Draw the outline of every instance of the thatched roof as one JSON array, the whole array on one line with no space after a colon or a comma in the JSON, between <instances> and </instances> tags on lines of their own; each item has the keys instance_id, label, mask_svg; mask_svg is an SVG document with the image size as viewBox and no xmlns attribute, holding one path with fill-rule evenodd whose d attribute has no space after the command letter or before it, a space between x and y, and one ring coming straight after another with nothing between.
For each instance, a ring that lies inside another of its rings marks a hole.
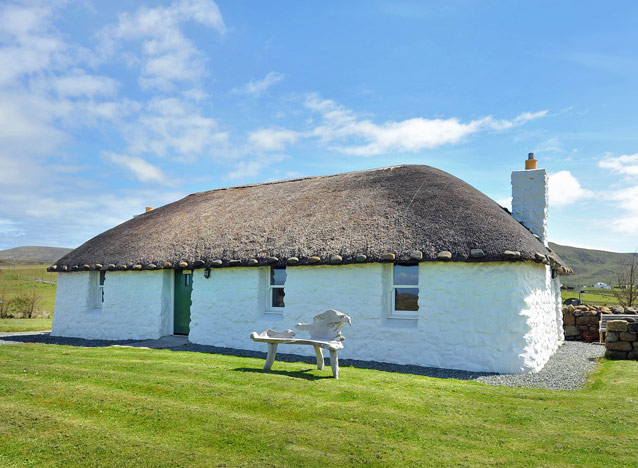
<instances>
[{"instance_id":1,"label":"thatched roof","mask_svg":"<svg viewBox=\"0 0 638 468\"><path fill-rule=\"evenodd\" d=\"M95 237L63 257L50 269L55 270L189 268L268 265L345 264L349 263L391 261L403 262L432 261L482 262L527 260L552 264L563 273L570 272L568 268L532 234L497 203L460 179L432 167L419 165L406 165L379 169L220 189L197 193L134 218Z\"/></svg>"}]
</instances>

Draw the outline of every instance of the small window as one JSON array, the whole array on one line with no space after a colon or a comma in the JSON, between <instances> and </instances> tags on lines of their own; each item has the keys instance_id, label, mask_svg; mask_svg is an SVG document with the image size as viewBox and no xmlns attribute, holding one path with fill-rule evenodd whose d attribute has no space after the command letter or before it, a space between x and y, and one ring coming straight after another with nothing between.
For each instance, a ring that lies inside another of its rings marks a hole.
<instances>
[{"instance_id":1,"label":"small window","mask_svg":"<svg viewBox=\"0 0 638 468\"><path fill-rule=\"evenodd\" d=\"M273 313L282 314L285 306L284 297L285 296L284 287L287 275L285 267L271 267L270 271L269 286L269 303L268 312Z\"/></svg>"},{"instance_id":2,"label":"small window","mask_svg":"<svg viewBox=\"0 0 638 468\"><path fill-rule=\"evenodd\" d=\"M105 281L106 271L99 271L98 280L96 300L96 307L102 307L102 303L104 302L104 287Z\"/></svg>"},{"instance_id":3,"label":"small window","mask_svg":"<svg viewBox=\"0 0 638 468\"><path fill-rule=\"evenodd\" d=\"M393 265L392 286L391 309L391 318L410 319L416 319L417 317L419 294L418 265Z\"/></svg>"}]
</instances>

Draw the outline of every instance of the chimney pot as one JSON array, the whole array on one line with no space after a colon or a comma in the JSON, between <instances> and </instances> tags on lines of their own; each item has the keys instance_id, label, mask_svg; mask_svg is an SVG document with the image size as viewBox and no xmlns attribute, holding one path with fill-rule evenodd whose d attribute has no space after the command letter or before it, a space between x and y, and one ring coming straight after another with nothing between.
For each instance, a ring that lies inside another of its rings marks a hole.
<instances>
[{"instance_id":1,"label":"chimney pot","mask_svg":"<svg viewBox=\"0 0 638 468\"><path fill-rule=\"evenodd\" d=\"M537 161L534 157L534 153L532 152L533 153L528 153L528 157L526 161L525 162L525 170L532 170L537 169Z\"/></svg>"},{"instance_id":2,"label":"chimney pot","mask_svg":"<svg viewBox=\"0 0 638 468\"><path fill-rule=\"evenodd\" d=\"M153 210L153 208L149 206L146 206L145 211L146 212L148 213L149 212Z\"/></svg>"}]
</instances>

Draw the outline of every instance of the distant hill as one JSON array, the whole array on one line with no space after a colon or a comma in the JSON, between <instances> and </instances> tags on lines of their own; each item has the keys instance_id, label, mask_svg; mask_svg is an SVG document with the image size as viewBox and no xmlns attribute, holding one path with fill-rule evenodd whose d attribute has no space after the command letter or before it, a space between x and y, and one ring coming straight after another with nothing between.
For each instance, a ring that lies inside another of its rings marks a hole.
<instances>
[{"instance_id":1,"label":"distant hill","mask_svg":"<svg viewBox=\"0 0 638 468\"><path fill-rule=\"evenodd\" d=\"M0 260L5 260L5 262L11 258L13 260L17 262L39 262L41 263L54 262L73 249L68 248L33 246L25 246L4 250L0 250Z\"/></svg>"},{"instance_id":2,"label":"distant hill","mask_svg":"<svg viewBox=\"0 0 638 468\"><path fill-rule=\"evenodd\" d=\"M631 253L618 253L598 250L594 250L561 245L550 242L549 247L564 260L566 264L574 269L574 274L566 276L561 276L561 283L568 285L592 285L598 281L608 283L613 277L614 273L620 265L623 257L627 258L631 256Z\"/></svg>"}]
</instances>

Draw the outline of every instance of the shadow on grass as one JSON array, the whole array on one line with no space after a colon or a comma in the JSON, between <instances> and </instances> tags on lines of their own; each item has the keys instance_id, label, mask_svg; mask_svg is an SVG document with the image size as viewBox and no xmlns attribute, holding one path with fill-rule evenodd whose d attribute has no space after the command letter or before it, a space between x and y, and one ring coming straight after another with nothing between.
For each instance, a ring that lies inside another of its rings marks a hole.
<instances>
[{"instance_id":1,"label":"shadow on grass","mask_svg":"<svg viewBox=\"0 0 638 468\"><path fill-rule=\"evenodd\" d=\"M451 378L463 380L475 380L479 377L493 375L495 373L483 372L476 372L410 365L406 365L349 359L340 359L340 367L350 367L395 373L419 375L444 379ZM5 334L0 333L0 343L35 343L84 347L107 347L117 345L127 345L140 342L140 340L122 340L114 341L50 336L50 333L35 332L33 333ZM268 354L264 352L189 343L185 345L163 348L170 351L195 352L261 359L265 360ZM295 354L277 353L277 362L302 362L316 366L316 356L304 356ZM332 378L331 374L327 374L326 377L309 375L302 377L298 371L293 372L283 371L270 371L290 376L295 376L312 380L323 378ZM329 360L326 356L325 365L330 366ZM261 370L251 369L252 372L264 372Z\"/></svg>"},{"instance_id":2,"label":"shadow on grass","mask_svg":"<svg viewBox=\"0 0 638 468\"><path fill-rule=\"evenodd\" d=\"M306 373L315 369L306 369L299 371L272 370L268 371L262 369L250 368L241 367L243 368L238 368L232 369L233 371L253 373L274 374L301 379L315 381L313 380L329 379L333 378L331 374L323 375L318 376L318 375L310 374Z\"/></svg>"}]
</instances>

